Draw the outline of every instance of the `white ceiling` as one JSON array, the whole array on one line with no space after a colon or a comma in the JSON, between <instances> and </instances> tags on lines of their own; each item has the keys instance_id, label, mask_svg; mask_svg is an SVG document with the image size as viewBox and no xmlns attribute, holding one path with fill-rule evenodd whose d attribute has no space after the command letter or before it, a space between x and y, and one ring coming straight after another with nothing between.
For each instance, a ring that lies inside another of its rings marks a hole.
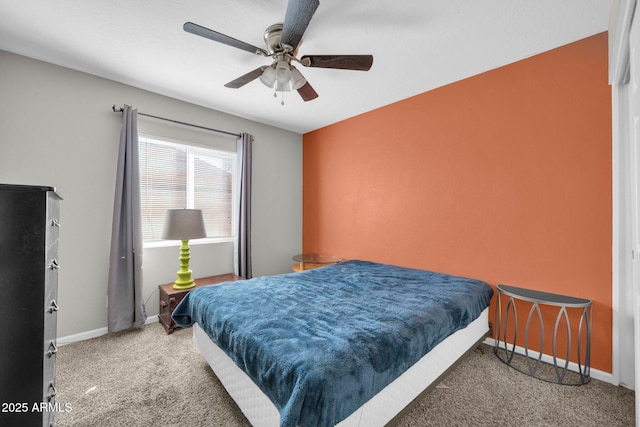
<instances>
[{"instance_id":1,"label":"white ceiling","mask_svg":"<svg viewBox=\"0 0 640 427\"><path fill-rule=\"evenodd\" d=\"M182 24L190 21L259 47L264 47L263 32L269 26L283 21L288 0L18 0L0 0L0 49L64 66L299 133L304 133L391 103L607 30L611 0L322 0L304 36L299 54L373 54L374 62L369 72L298 67L320 96L312 101L304 103L296 92L284 93L285 106L258 79L239 89L225 89L224 84L262 65L268 65L271 60L182 31Z\"/></svg>"}]
</instances>

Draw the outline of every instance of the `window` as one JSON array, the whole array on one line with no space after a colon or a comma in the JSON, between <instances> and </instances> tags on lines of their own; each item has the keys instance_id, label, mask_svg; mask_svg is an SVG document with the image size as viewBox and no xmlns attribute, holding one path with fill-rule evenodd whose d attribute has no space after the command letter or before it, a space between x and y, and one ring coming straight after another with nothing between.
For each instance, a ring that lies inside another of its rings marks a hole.
<instances>
[{"instance_id":1,"label":"window","mask_svg":"<svg viewBox=\"0 0 640 427\"><path fill-rule=\"evenodd\" d=\"M145 243L161 241L166 209L189 208L202 210L208 238L233 238L232 222L234 182L236 159L236 153L203 148L179 143L163 141L139 135L140 180L141 194L141 210L143 237Z\"/></svg>"}]
</instances>

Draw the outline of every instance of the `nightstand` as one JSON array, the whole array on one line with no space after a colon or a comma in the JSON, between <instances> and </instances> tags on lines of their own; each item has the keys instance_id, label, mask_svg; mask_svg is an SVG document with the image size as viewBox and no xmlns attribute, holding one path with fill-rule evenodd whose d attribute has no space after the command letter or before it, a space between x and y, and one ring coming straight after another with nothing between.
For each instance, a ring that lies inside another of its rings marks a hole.
<instances>
[{"instance_id":1,"label":"nightstand","mask_svg":"<svg viewBox=\"0 0 640 427\"><path fill-rule=\"evenodd\" d=\"M196 287L185 290L179 290L173 289L173 282L159 286L159 321L165 329L167 334L171 334L174 330L179 328L175 323L171 316L173 311L177 305L185 296L188 292L199 287L218 284L223 282L243 280L243 278L232 273L195 279Z\"/></svg>"}]
</instances>

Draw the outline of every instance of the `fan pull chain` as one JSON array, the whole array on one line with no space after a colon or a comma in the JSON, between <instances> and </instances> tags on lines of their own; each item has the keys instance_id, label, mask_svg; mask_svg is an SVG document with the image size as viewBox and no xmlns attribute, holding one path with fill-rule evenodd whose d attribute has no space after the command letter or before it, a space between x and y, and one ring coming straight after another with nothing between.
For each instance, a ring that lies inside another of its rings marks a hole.
<instances>
[{"instance_id":1,"label":"fan pull chain","mask_svg":"<svg viewBox=\"0 0 640 427\"><path fill-rule=\"evenodd\" d=\"M284 100L284 91L281 91L282 101L281 100L281 105L283 106L285 105ZM277 91L278 90L274 91L274 98L277 98Z\"/></svg>"}]
</instances>

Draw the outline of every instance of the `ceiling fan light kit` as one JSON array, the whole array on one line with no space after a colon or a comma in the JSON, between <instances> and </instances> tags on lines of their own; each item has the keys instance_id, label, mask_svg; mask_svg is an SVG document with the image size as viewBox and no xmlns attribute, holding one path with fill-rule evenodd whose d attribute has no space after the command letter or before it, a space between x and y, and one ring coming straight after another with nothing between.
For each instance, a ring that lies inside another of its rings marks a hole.
<instances>
[{"instance_id":1,"label":"ceiling fan light kit","mask_svg":"<svg viewBox=\"0 0 640 427\"><path fill-rule=\"evenodd\" d=\"M276 80L276 72L274 68L270 66L266 67L262 74L260 76L260 81L266 86L272 89L274 85Z\"/></svg>"},{"instance_id":2,"label":"ceiling fan light kit","mask_svg":"<svg viewBox=\"0 0 640 427\"><path fill-rule=\"evenodd\" d=\"M276 77L276 81L280 84L285 85L283 84L288 83L291 78L291 71L287 62L283 60L278 60L275 65Z\"/></svg>"},{"instance_id":3,"label":"ceiling fan light kit","mask_svg":"<svg viewBox=\"0 0 640 427\"><path fill-rule=\"evenodd\" d=\"M226 84L225 87L237 89L258 78L266 86L280 92L296 90L305 102L315 99L318 95L299 70L292 65L292 60L306 67L367 71L371 68L373 61L372 55L306 55L299 59L295 57L303 35L312 17L319 5L319 0L289 0L283 24L274 24L266 29L263 36L267 49L259 48L226 35L190 22L184 24L183 29L187 32L255 54L266 57L270 57L274 60L270 66L262 66Z\"/></svg>"},{"instance_id":4,"label":"ceiling fan light kit","mask_svg":"<svg viewBox=\"0 0 640 427\"><path fill-rule=\"evenodd\" d=\"M291 89L296 90L300 89L303 85L307 83L307 81L306 80L298 69L291 65L291 78L290 82L291 86Z\"/></svg>"},{"instance_id":5,"label":"ceiling fan light kit","mask_svg":"<svg viewBox=\"0 0 640 427\"><path fill-rule=\"evenodd\" d=\"M274 97L277 97L277 93L279 92L281 93L285 92L289 92L291 89L289 84L287 83L276 83L276 89L275 87Z\"/></svg>"}]
</instances>

